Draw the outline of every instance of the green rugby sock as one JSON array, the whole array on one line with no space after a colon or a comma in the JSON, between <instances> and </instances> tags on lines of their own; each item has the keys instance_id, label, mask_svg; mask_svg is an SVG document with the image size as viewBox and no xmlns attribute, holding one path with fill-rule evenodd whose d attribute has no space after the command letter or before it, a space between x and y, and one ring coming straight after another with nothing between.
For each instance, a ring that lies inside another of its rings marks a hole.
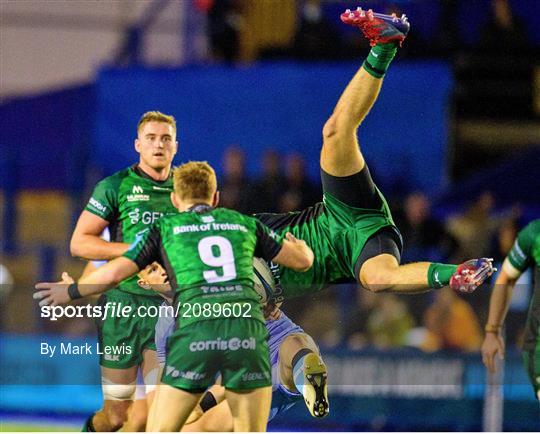
<instances>
[{"instance_id":1,"label":"green rugby sock","mask_svg":"<svg viewBox=\"0 0 540 434\"><path fill-rule=\"evenodd\" d=\"M428 270L428 284L430 288L441 288L449 284L451 278L453 274L454 274L458 267L457 265L436 263L431 263Z\"/></svg>"},{"instance_id":2,"label":"green rugby sock","mask_svg":"<svg viewBox=\"0 0 540 434\"><path fill-rule=\"evenodd\" d=\"M376 78L382 78L385 74L392 60L397 52L398 44L394 42L383 44L378 44L372 47L366 59L363 64L363 68L371 75Z\"/></svg>"}]
</instances>

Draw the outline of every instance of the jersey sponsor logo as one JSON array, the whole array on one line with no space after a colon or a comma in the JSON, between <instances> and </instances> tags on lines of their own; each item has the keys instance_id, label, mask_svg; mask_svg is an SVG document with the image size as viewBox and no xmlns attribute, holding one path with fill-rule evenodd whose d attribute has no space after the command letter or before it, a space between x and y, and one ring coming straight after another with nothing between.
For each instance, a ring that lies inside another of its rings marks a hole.
<instances>
[{"instance_id":1,"label":"jersey sponsor logo","mask_svg":"<svg viewBox=\"0 0 540 434\"><path fill-rule=\"evenodd\" d=\"M193 371L182 371L177 369L173 366L167 365L166 368L166 375L176 378L180 377L186 379L196 381L200 380L206 377L206 373L200 373Z\"/></svg>"},{"instance_id":2,"label":"jersey sponsor logo","mask_svg":"<svg viewBox=\"0 0 540 434\"><path fill-rule=\"evenodd\" d=\"M243 286L239 284L235 285L221 286L201 286L201 288L204 294L209 294L222 292L243 291Z\"/></svg>"},{"instance_id":3,"label":"jersey sponsor logo","mask_svg":"<svg viewBox=\"0 0 540 434\"><path fill-rule=\"evenodd\" d=\"M215 221L214 217L212 216L202 216L202 221L205 223L211 223Z\"/></svg>"},{"instance_id":4,"label":"jersey sponsor logo","mask_svg":"<svg viewBox=\"0 0 540 434\"><path fill-rule=\"evenodd\" d=\"M164 213L156 211L145 211L141 213L139 208L135 208L135 209L129 212L128 214L131 224L135 225L140 222L146 225L151 225L162 217L163 217Z\"/></svg>"},{"instance_id":5,"label":"jersey sponsor logo","mask_svg":"<svg viewBox=\"0 0 540 434\"><path fill-rule=\"evenodd\" d=\"M234 337L227 340L222 340L220 337L215 340L197 341L190 343L189 348L190 352L196 352L213 350L224 351L236 351L240 349L249 350L256 350L256 341L254 337L252 337L245 339L241 339L237 337Z\"/></svg>"},{"instance_id":6,"label":"jersey sponsor logo","mask_svg":"<svg viewBox=\"0 0 540 434\"><path fill-rule=\"evenodd\" d=\"M153 211L155 212L148 211L146 211L142 213L142 218L141 220L143 224L147 224L148 225L152 224L161 218L164 214L161 212Z\"/></svg>"},{"instance_id":7,"label":"jersey sponsor logo","mask_svg":"<svg viewBox=\"0 0 540 434\"><path fill-rule=\"evenodd\" d=\"M130 219L131 224L137 224L139 220L140 216L140 212L139 208L136 208L127 214Z\"/></svg>"},{"instance_id":8,"label":"jersey sponsor logo","mask_svg":"<svg viewBox=\"0 0 540 434\"><path fill-rule=\"evenodd\" d=\"M249 231L244 225L233 223L219 223L213 222L211 223L195 224L176 226L173 229L173 234L175 235L184 233L195 232L220 231L240 231L246 233Z\"/></svg>"},{"instance_id":9,"label":"jersey sponsor logo","mask_svg":"<svg viewBox=\"0 0 540 434\"><path fill-rule=\"evenodd\" d=\"M95 198L91 197L89 201L89 204L99 211L103 213L107 210L107 207L99 202Z\"/></svg>"},{"instance_id":10,"label":"jersey sponsor logo","mask_svg":"<svg viewBox=\"0 0 540 434\"><path fill-rule=\"evenodd\" d=\"M145 192L141 186L135 185L134 185L132 189L132 194L127 195L127 201L129 202L142 201L149 201L150 199L150 195L146 194L142 194Z\"/></svg>"}]
</instances>

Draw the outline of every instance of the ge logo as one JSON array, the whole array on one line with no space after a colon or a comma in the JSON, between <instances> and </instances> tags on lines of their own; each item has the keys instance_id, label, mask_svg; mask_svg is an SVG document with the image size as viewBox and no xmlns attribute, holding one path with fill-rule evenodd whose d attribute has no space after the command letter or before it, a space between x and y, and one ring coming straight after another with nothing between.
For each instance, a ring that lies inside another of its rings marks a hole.
<instances>
[{"instance_id":1,"label":"ge logo","mask_svg":"<svg viewBox=\"0 0 540 434\"><path fill-rule=\"evenodd\" d=\"M140 213L139 208L135 208L134 210L128 213L128 215L130 219L131 224L137 224L139 220L140 216Z\"/></svg>"}]
</instances>

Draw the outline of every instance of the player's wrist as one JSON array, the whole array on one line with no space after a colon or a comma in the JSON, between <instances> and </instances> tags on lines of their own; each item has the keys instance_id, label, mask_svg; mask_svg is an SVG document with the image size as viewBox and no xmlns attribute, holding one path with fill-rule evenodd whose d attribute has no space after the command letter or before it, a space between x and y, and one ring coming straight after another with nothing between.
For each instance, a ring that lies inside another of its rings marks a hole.
<instances>
[{"instance_id":1,"label":"player's wrist","mask_svg":"<svg viewBox=\"0 0 540 434\"><path fill-rule=\"evenodd\" d=\"M71 300L74 300L82 298L82 296L79 290L78 285L77 283L73 283L69 285L68 290L68 295Z\"/></svg>"},{"instance_id":2,"label":"player's wrist","mask_svg":"<svg viewBox=\"0 0 540 434\"><path fill-rule=\"evenodd\" d=\"M502 325L488 324L487 324L484 329L484 330L486 333L490 333L499 334L502 328Z\"/></svg>"}]
</instances>

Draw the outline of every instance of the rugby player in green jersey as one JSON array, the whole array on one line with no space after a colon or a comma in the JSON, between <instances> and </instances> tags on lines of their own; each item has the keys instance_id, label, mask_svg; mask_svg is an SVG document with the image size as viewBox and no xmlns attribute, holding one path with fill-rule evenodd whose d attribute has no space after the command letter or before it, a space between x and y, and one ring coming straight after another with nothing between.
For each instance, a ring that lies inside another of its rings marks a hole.
<instances>
[{"instance_id":1,"label":"rugby player in green jersey","mask_svg":"<svg viewBox=\"0 0 540 434\"><path fill-rule=\"evenodd\" d=\"M97 184L85 209L80 216L71 240L71 253L75 256L92 260L110 260L123 254L141 231L145 230L161 216L176 212L169 199L172 191L171 164L178 147L176 139L176 123L173 117L157 112L148 112L141 117L137 129L137 138L134 143L135 149L140 155L138 164L120 171L104 179ZM124 343L132 349L131 354L101 355L100 360L104 402L103 409L88 418L83 429L93 431L113 431L121 428L126 421L129 408L133 401L138 368L142 370L149 398L156 383L158 365L155 353L154 331L157 318L130 318L108 317L104 320L97 320L99 346L116 346ZM102 296L98 302L102 305L116 303L133 306L160 306L161 298L139 287L135 277L120 283L116 289ZM109 231L110 241L103 240L100 236L106 227Z\"/></svg>"},{"instance_id":2,"label":"rugby player in green jersey","mask_svg":"<svg viewBox=\"0 0 540 434\"><path fill-rule=\"evenodd\" d=\"M357 139L357 130L377 99L385 73L410 27L406 17L379 14L359 9L352 11L348 10L340 16L344 23L358 27L370 41L372 47L368 57L347 86L322 130L323 142L320 160L322 186L324 194L322 202L302 211L285 214L257 214L259 219L281 235L289 231L299 238L305 240L315 253L315 263L309 272L301 274L285 269L273 268L276 280L281 284L284 299L319 290L331 282L356 281L372 292L385 291L400 293L413 293L449 285L456 290L469 293L482 283L493 271L491 260L484 258L457 265L423 262L400 265L402 240L392 218L387 202L372 180Z\"/></svg>"},{"instance_id":3,"label":"rugby player in green jersey","mask_svg":"<svg viewBox=\"0 0 540 434\"><path fill-rule=\"evenodd\" d=\"M40 299L41 306L62 304L74 299L103 292L157 260L164 265L175 293L174 305L178 306L176 329L168 340L166 362L162 380L151 408L147 428L151 431L179 431L205 390L214 383L216 373L220 374L233 417L234 431L264 431L269 416L271 393L271 378L266 329L259 297L253 287L253 259L254 255L300 272L308 270L313 262L313 253L306 243L289 234L280 243L272 238L270 229L256 219L228 209L214 208L218 201L217 184L214 171L207 163L190 162L174 170L174 191L170 198L180 213L159 219L123 256L111 261L78 282L68 285L64 282L37 284L34 298Z\"/></svg>"},{"instance_id":4,"label":"rugby player in green jersey","mask_svg":"<svg viewBox=\"0 0 540 434\"><path fill-rule=\"evenodd\" d=\"M523 347L523 360L536 396L540 401L540 219L536 219L530 223L519 233L511 250L505 259L500 273L496 280L490 301L488 319L485 328L486 335L482 347L482 355L484 363L490 372L495 372L495 357L504 358L505 346L502 331L504 322L512 296L512 292L517 280L524 271L531 266L534 270L534 287L527 318Z\"/></svg>"}]
</instances>

